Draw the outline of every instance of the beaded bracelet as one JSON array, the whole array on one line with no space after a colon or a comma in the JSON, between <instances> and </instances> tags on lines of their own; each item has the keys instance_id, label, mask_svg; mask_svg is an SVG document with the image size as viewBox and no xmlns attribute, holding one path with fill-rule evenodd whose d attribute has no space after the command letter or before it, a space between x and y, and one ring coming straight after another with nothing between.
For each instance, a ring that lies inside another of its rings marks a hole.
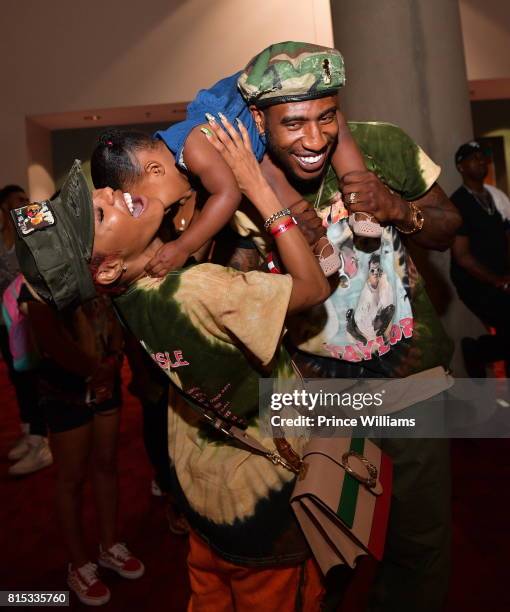
<instances>
[{"instance_id":1,"label":"beaded bracelet","mask_svg":"<svg viewBox=\"0 0 510 612\"><path fill-rule=\"evenodd\" d=\"M265 220L264 224L264 228L267 232L268 231L270 226L277 220L285 216L290 216L291 212L289 208L285 208L275 213L273 213L270 217Z\"/></svg>"},{"instance_id":2,"label":"beaded bracelet","mask_svg":"<svg viewBox=\"0 0 510 612\"><path fill-rule=\"evenodd\" d=\"M289 217L291 218L274 228L271 229L271 234L276 238L290 229L296 225L297 225L297 222L294 217Z\"/></svg>"}]
</instances>

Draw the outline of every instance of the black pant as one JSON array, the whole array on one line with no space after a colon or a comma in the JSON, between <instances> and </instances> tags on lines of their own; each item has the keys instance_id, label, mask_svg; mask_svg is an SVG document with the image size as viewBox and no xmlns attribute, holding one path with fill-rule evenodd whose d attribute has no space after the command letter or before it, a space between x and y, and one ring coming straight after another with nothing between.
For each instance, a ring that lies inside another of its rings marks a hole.
<instances>
[{"instance_id":1,"label":"black pant","mask_svg":"<svg viewBox=\"0 0 510 612\"><path fill-rule=\"evenodd\" d=\"M28 423L30 427L30 434L46 436L47 431L43 412L38 409L37 388L37 375L35 370L23 372L19 372L14 369L12 355L10 351L7 329L5 325L0 325L0 350L7 366L8 376L10 381L14 387L19 410L21 423Z\"/></svg>"},{"instance_id":2,"label":"black pant","mask_svg":"<svg viewBox=\"0 0 510 612\"><path fill-rule=\"evenodd\" d=\"M368 611L373 612L438 612L442 610L448 587L450 560L450 483L449 442L445 439L386 439L374 441L391 457L393 464L393 484L391 508L384 557L378 566L374 584L370 586ZM338 378L365 379L385 377L380 360L374 359L359 363L354 363L293 351L293 359L305 378ZM348 573L342 568L328 578L328 593L326 610L334 610L343 597L343 590L347 588Z\"/></svg>"},{"instance_id":3,"label":"black pant","mask_svg":"<svg viewBox=\"0 0 510 612\"><path fill-rule=\"evenodd\" d=\"M510 295L494 287L488 285L476 291L471 291L461 288L459 290L459 297L467 307L473 313L485 324L496 329L496 335L484 334L477 339L477 352L481 361L488 363L503 360L510 362Z\"/></svg>"}]
</instances>

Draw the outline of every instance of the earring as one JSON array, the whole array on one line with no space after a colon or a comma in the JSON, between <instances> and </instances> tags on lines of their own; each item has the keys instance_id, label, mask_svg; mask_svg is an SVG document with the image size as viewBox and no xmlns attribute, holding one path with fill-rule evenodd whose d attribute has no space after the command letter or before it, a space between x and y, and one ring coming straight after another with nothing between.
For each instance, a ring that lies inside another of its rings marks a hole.
<instances>
[{"instance_id":1,"label":"earring","mask_svg":"<svg viewBox=\"0 0 510 612\"><path fill-rule=\"evenodd\" d=\"M128 272L127 271L127 266L124 265L122 268L122 273Z\"/></svg>"}]
</instances>

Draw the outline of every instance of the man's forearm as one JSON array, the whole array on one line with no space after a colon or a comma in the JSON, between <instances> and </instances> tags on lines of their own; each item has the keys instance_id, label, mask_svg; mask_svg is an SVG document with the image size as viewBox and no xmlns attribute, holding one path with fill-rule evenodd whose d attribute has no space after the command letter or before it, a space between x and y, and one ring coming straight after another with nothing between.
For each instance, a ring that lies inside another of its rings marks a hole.
<instances>
[{"instance_id":1,"label":"man's forearm","mask_svg":"<svg viewBox=\"0 0 510 612\"><path fill-rule=\"evenodd\" d=\"M456 258L457 263L463 268L472 276L483 283L497 286L498 282L503 278L499 276L491 271L470 254L466 254L461 258Z\"/></svg>"},{"instance_id":2,"label":"man's forearm","mask_svg":"<svg viewBox=\"0 0 510 612\"><path fill-rule=\"evenodd\" d=\"M462 222L456 207L448 200L443 190L435 183L426 194L414 201L423 216L423 224L418 223L417 214L413 214L412 204L390 189L372 172L361 172L357 171L348 173L342 178L341 188L344 202L348 205L349 213L364 212L373 216L383 225L390 224L401 230L401 234L423 248L441 250L446 250L451 246L456 232Z\"/></svg>"},{"instance_id":3,"label":"man's forearm","mask_svg":"<svg viewBox=\"0 0 510 612\"><path fill-rule=\"evenodd\" d=\"M424 219L423 228L414 234L409 234L408 238L416 244L423 248L444 251L451 247L457 230L461 224L461 218L456 208L450 201L440 186L436 184L422 197L414 202L422 212Z\"/></svg>"}]
</instances>

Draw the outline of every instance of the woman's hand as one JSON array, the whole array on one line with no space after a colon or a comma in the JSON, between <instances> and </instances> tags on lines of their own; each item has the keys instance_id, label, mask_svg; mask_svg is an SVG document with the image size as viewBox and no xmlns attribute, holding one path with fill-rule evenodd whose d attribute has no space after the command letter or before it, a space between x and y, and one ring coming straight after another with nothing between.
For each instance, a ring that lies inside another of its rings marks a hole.
<instances>
[{"instance_id":1,"label":"woman's hand","mask_svg":"<svg viewBox=\"0 0 510 612\"><path fill-rule=\"evenodd\" d=\"M222 123L222 128L214 118L209 119L210 128L202 128L203 132L211 144L222 156L232 171L243 194L253 201L262 186L267 188L267 183L263 177L258 162L253 153L249 136L247 130L240 120L237 120L240 132L236 131L224 115L218 113Z\"/></svg>"},{"instance_id":2,"label":"woman's hand","mask_svg":"<svg viewBox=\"0 0 510 612\"><path fill-rule=\"evenodd\" d=\"M205 135L214 147L222 156L231 169L242 191L251 201L263 219L269 219L276 213L284 212L284 217L289 225L276 237L275 242L285 268L292 278L293 283L288 308L289 313L297 312L308 308L325 300L329 295L329 285L304 237L291 220L272 188L263 176L259 165L252 151L248 132L239 120L239 134L223 115L219 115L222 122L223 128L215 121L209 121L210 129L203 128ZM274 225L274 222L269 225L269 232Z\"/></svg>"}]
</instances>

